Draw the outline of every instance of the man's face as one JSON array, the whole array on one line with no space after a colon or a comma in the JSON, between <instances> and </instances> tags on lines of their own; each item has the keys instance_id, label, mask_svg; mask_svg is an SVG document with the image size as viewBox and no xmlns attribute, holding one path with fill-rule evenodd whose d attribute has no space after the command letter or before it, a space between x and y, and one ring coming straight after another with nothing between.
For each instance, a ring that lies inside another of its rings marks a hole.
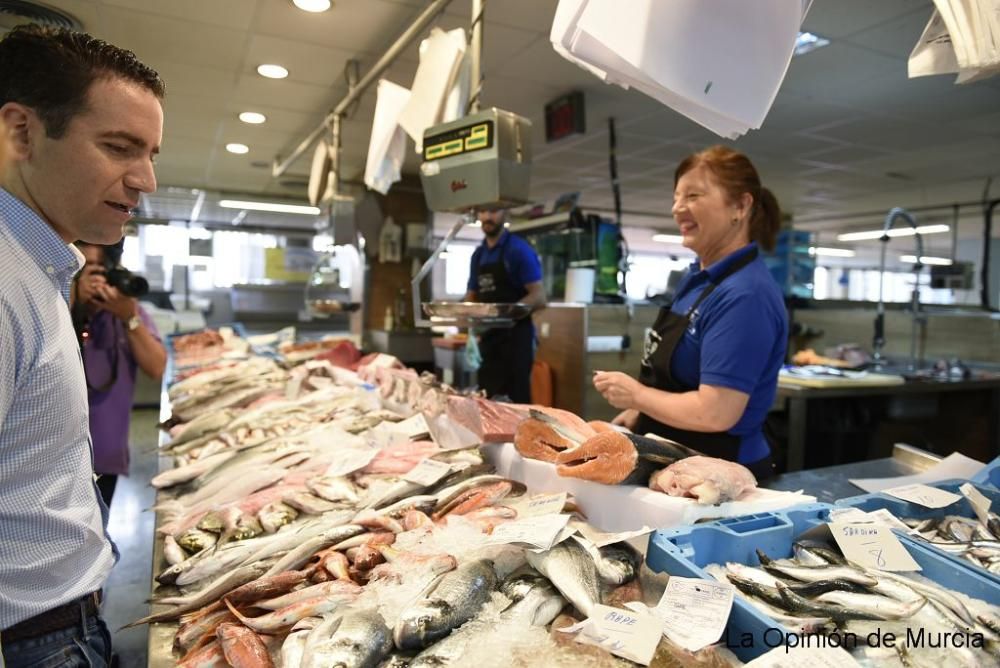
<instances>
[{"instance_id":1,"label":"man's face","mask_svg":"<svg viewBox=\"0 0 1000 668\"><path fill-rule=\"evenodd\" d=\"M487 237L495 238L502 233L507 211L504 209L485 209L478 212L478 220L480 221L482 230Z\"/></svg>"},{"instance_id":2,"label":"man's face","mask_svg":"<svg viewBox=\"0 0 1000 668\"><path fill-rule=\"evenodd\" d=\"M71 120L63 136L57 139L48 137L36 116L31 133L30 155L12 168L19 169L28 204L41 214L66 241L81 240L96 244L112 244L121 239L124 226L138 206L140 193L150 193L156 189L153 161L161 143L163 119L162 108L156 95L139 85L119 78L95 80L88 92L86 109Z\"/></svg>"}]
</instances>

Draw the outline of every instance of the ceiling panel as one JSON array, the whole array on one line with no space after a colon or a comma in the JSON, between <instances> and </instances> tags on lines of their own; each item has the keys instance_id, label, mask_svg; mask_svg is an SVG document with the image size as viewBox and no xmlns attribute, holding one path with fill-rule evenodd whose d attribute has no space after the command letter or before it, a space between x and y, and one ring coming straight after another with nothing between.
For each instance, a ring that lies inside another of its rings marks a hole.
<instances>
[{"instance_id":1,"label":"ceiling panel","mask_svg":"<svg viewBox=\"0 0 1000 668\"><path fill-rule=\"evenodd\" d=\"M385 46L404 30L408 22L415 16L417 10L382 0L335 0L333 8L329 11L320 13L306 13L295 8L291 2L267 0L260 3L253 25L254 31L259 34L273 36L321 46L380 55Z\"/></svg>"},{"instance_id":2,"label":"ceiling panel","mask_svg":"<svg viewBox=\"0 0 1000 668\"><path fill-rule=\"evenodd\" d=\"M196 16L199 23L204 23L229 29L247 30L250 26L254 15L260 5L275 4L269 0L186 0L171 0L167 2L160 0L102 0L108 6L140 11L145 13L187 21Z\"/></svg>"}]
</instances>

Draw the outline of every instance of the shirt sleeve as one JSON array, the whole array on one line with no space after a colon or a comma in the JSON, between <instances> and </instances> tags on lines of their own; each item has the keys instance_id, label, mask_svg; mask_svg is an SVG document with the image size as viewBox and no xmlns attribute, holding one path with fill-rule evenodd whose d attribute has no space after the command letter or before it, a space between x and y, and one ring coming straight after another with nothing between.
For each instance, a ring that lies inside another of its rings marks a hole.
<instances>
[{"instance_id":1,"label":"shirt sleeve","mask_svg":"<svg viewBox=\"0 0 1000 668\"><path fill-rule=\"evenodd\" d=\"M744 293L724 297L703 324L701 351L701 384L725 387L749 394L759 383L772 355L776 339L780 334L781 328L765 302L752 294Z\"/></svg>"},{"instance_id":2,"label":"shirt sleeve","mask_svg":"<svg viewBox=\"0 0 1000 668\"><path fill-rule=\"evenodd\" d=\"M15 340L10 310L6 302L0 301L0 429L2 429L13 401L17 372L17 360L15 350Z\"/></svg>"},{"instance_id":3,"label":"shirt sleeve","mask_svg":"<svg viewBox=\"0 0 1000 668\"><path fill-rule=\"evenodd\" d=\"M473 252L470 262L469 280L468 281L467 290L471 292L478 292L477 270L481 253L481 246Z\"/></svg>"},{"instance_id":4,"label":"shirt sleeve","mask_svg":"<svg viewBox=\"0 0 1000 668\"><path fill-rule=\"evenodd\" d=\"M510 272L517 282L522 286L542 280L542 273L540 259L532 246L525 241L521 243L516 244L517 252L512 254Z\"/></svg>"},{"instance_id":5,"label":"shirt sleeve","mask_svg":"<svg viewBox=\"0 0 1000 668\"><path fill-rule=\"evenodd\" d=\"M152 318L144 308L140 304L138 307L138 314L143 324L146 328L156 340L162 343L162 339Z\"/></svg>"}]
</instances>

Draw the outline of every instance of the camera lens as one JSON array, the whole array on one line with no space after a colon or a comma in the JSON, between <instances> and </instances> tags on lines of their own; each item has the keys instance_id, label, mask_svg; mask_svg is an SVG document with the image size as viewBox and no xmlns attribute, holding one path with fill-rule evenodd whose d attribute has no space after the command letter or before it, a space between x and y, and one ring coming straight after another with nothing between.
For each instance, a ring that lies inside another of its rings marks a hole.
<instances>
[{"instance_id":1,"label":"camera lens","mask_svg":"<svg viewBox=\"0 0 1000 668\"><path fill-rule=\"evenodd\" d=\"M145 278L130 271L122 267L116 267L106 271L106 279L109 284L116 288L124 295L135 298L141 297L147 294L149 290L148 282Z\"/></svg>"}]
</instances>

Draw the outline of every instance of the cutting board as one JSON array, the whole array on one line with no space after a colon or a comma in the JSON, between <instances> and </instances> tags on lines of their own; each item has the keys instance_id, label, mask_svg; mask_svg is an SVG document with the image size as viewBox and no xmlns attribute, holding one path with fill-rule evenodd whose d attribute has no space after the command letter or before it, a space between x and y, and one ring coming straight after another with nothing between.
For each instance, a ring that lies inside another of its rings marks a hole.
<instances>
[{"instance_id":1,"label":"cutting board","mask_svg":"<svg viewBox=\"0 0 1000 668\"><path fill-rule=\"evenodd\" d=\"M779 374L779 385L786 385L802 387L821 388L865 387L878 386L891 386L904 384L905 380L902 376L896 375L870 373L860 378L849 378L829 377L809 378Z\"/></svg>"}]
</instances>

